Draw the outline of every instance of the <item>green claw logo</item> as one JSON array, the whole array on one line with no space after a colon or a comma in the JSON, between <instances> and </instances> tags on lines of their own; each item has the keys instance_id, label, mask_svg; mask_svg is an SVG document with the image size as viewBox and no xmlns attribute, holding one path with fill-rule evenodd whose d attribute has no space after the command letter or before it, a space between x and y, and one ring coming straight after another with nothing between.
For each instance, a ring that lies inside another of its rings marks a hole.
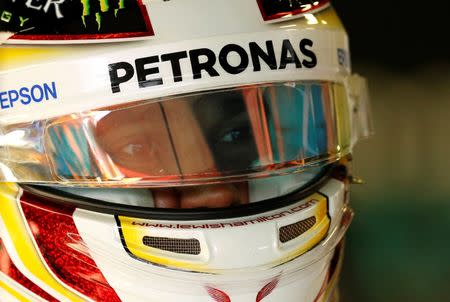
<instances>
[{"instance_id":1,"label":"green claw logo","mask_svg":"<svg viewBox=\"0 0 450 302\"><path fill-rule=\"evenodd\" d=\"M137 19L132 17L140 15L141 5L137 0L79 0L82 6L82 18L84 27L89 33L93 33L97 32L101 33L110 32L131 32L145 29L145 25L140 18L141 22L137 21ZM128 20L125 23L124 20Z\"/></svg>"},{"instance_id":2,"label":"green claw logo","mask_svg":"<svg viewBox=\"0 0 450 302\"><path fill-rule=\"evenodd\" d=\"M91 27L97 27L98 30L100 30L102 26L102 19L110 18L113 17L117 20L117 16L119 9L122 10L126 9L126 7L131 7L131 5L125 6L126 2L135 2L137 1L117 0L80 0L83 7L82 12L83 23L86 28Z\"/></svg>"}]
</instances>

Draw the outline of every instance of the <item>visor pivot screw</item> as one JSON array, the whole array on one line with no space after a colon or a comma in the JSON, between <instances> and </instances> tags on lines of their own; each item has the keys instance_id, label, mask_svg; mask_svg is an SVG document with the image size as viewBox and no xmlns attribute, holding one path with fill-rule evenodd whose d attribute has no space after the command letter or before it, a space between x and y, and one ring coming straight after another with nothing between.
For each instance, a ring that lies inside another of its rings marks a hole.
<instances>
[{"instance_id":1,"label":"visor pivot screw","mask_svg":"<svg viewBox=\"0 0 450 302\"><path fill-rule=\"evenodd\" d=\"M350 176L348 176L348 179L351 184L364 184L365 182L364 180L358 177Z\"/></svg>"}]
</instances>

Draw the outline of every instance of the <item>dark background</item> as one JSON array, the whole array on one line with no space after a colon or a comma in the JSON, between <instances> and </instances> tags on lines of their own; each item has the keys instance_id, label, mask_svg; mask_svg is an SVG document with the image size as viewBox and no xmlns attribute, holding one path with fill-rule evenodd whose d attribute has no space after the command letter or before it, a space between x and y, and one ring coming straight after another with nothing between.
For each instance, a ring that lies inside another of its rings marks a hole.
<instances>
[{"instance_id":1,"label":"dark background","mask_svg":"<svg viewBox=\"0 0 450 302\"><path fill-rule=\"evenodd\" d=\"M372 1L342 0L332 2L349 33L354 71L368 77L371 94L375 136L362 142L354 150L353 174L366 180L365 185L353 185L352 190L352 206L357 213L347 236L346 256L341 283L341 302L450 301L450 91L450 34L449 1Z\"/></svg>"},{"instance_id":2,"label":"dark background","mask_svg":"<svg viewBox=\"0 0 450 302\"><path fill-rule=\"evenodd\" d=\"M450 52L450 2L446 0L427 1L405 0L378 1L368 0L333 0L333 5L341 18L350 36L352 56L355 63L366 62L375 62L389 69L404 72L442 61L449 62Z\"/></svg>"}]
</instances>

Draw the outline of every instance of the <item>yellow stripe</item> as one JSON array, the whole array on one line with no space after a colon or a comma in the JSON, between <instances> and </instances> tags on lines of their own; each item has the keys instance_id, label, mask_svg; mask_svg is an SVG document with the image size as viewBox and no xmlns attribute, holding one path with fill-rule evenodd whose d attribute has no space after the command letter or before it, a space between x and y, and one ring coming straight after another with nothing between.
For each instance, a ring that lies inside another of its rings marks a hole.
<instances>
[{"instance_id":1,"label":"yellow stripe","mask_svg":"<svg viewBox=\"0 0 450 302\"><path fill-rule=\"evenodd\" d=\"M321 241L327 236L330 225L330 219L328 215L328 206L326 197L317 193L315 193L308 198L310 200L317 200L318 202L315 206L314 214L316 219L316 223L314 226L300 236L308 236L308 234L314 234L309 240L296 249L290 253L283 259L275 263L276 265L281 264L296 258L307 252L317 245Z\"/></svg>"},{"instance_id":2,"label":"yellow stripe","mask_svg":"<svg viewBox=\"0 0 450 302\"><path fill-rule=\"evenodd\" d=\"M200 271L207 271L207 267L203 264L198 264L157 255L160 251L158 249L146 246L142 244L142 237L148 234L146 229L137 227L132 224L132 222L137 220L136 218L120 216L119 217L121 224L121 228L125 243L127 248L131 254L140 259L159 264L164 266L180 268L187 270Z\"/></svg>"},{"instance_id":3,"label":"yellow stripe","mask_svg":"<svg viewBox=\"0 0 450 302\"><path fill-rule=\"evenodd\" d=\"M1 280L0 281L0 288L1 288L6 291L15 298L19 301L24 302L32 302L31 300L25 297L19 292L17 291Z\"/></svg>"},{"instance_id":4,"label":"yellow stripe","mask_svg":"<svg viewBox=\"0 0 450 302\"><path fill-rule=\"evenodd\" d=\"M118 216L121 226L121 230L125 246L132 255L140 259L165 266L180 268L180 269L204 272L210 272L206 264L202 263L197 263L175 259L169 256L159 255L161 251L157 249L143 245L142 238L149 233L145 227L134 226L132 222L139 221L145 222L147 220L142 220L130 217ZM293 259L298 257L311 249L327 236L330 225L330 219L328 215L327 198L321 195L316 193L309 197L310 200L317 200L317 204L315 204L314 214L316 218L316 224L301 236L307 237L312 234L310 239L305 242L284 257L279 259L270 264L274 266L285 263Z\"/></svg>"},{"instance_id":5,"label":"yellow stripe","mask_svg":"<svg viewBox=\"0 0 450 302\"><path fill-rule=\"evenodd\" d=\"M0 71L5 71L5 70L13 68L30 66L30 65L47 61L60 57L68 52L59 47L37 47L15 46L0 46Z\"/></svg>"},{"instance_id":6,"label":"yellow stripe","mask_svg":"<svg viewBox=\"0 0 450 302\"><path fill-rule=\"evenodd\" d=\"M0 183L0 215L5 225L7 231L10 236L16 252L24 266L28 269L29 272L56 292L71 301L87 301L80 296L69 290L52 275L42 261L27 230L25 222L22 217L18 204L17 199L19 192L19 188L16 184L10 183Z\"/></svg>"},{"instance_id":7,"label":"yellow stripe","mask_svg":"<svg viewBox=\"0 0 450 302\"><path fill-rule=\"evenodd\" d=\"M346 96L347 92L344 86L340 85L333 85L332 94L333 92L333 98L335 101L335 113L337 129L337 139L339 150L342 154L347 154L349 150L350 146L350 139L351 135L350 124L350 118L349 120L350 112L349 103Z\"/></svg>"}]
</instances>

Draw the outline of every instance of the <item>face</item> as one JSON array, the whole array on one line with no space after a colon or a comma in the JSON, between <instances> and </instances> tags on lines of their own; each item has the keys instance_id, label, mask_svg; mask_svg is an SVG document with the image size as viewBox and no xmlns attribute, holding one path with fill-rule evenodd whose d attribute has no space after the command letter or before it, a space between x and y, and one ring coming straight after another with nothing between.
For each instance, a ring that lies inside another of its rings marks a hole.
<instances>
[{"instance_id":1,"label":"face","mask_svg":"<svg viewBox=\"0 0 450 302\"><path fill-rule=\"evenodd\" d=\"M281 86L253 87L180 97L154 102L148 101L126 106L94 111L85 118L54 122L49 131L58 175L95 179L98 175L107 179L118 177L146 179L161 182L179 182L237 175L247 175L250 171L280 169L286 164L298 165L298 160L309 157L313 158L319 154L326 154L327 134L320 86L315 90L314 85L297 87ZM248 202L248 185L242 182L231 184L217 184L198 187L182 187L159 189L151 189L156 207L177 208L224 207Z\"/></svg>"},{"instance_id":2,"label":"face","mask_svg":"<svg viewBox=\"0 0 450 302\"><path fill-rule=\"evenodd\" d=\"M163 177L188 177L193 174L206 173L216 173L241 167L249 167L256 156L256 147L253 140L253 132L244 98L238 93L216 94L216 99L212 100L202 96L186 99L180 98L173 100L147 104L108 113L97 122L95 134L96 140L117 166L128 175L133 176L157 175ZM246 182L159 189L152 190L155 206L165 208L203 208L227 207L248 202L248 187Z\"/></svg>"}]
</instances>

